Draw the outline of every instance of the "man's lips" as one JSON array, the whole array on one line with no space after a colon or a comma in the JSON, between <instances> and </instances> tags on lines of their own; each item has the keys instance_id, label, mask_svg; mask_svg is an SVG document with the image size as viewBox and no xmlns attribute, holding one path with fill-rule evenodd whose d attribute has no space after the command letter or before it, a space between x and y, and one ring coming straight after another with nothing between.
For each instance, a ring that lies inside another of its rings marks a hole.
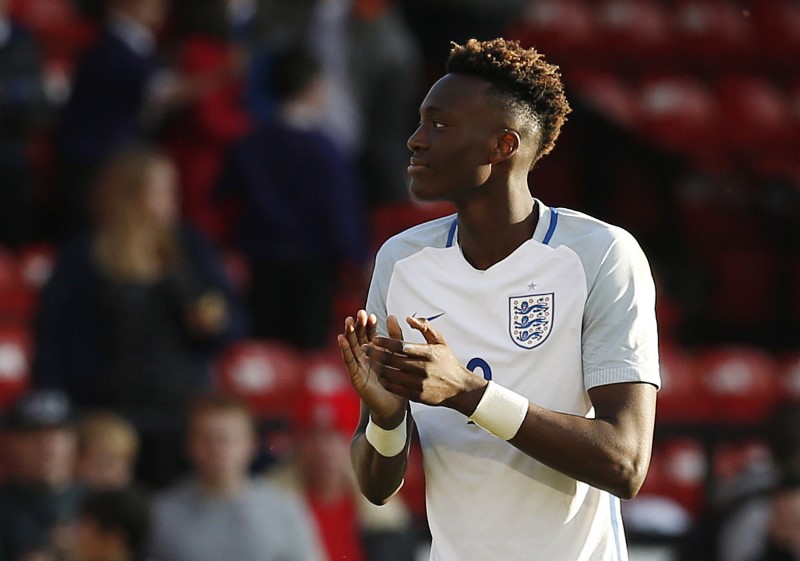
<instances>
[{"instance_id":1,"label":"man's lips","mask_svg":"<svg viewBox=\"0 0 800 561\"><path fill-rule=\"evenodd\" d=\"M429 168L429 164L423 160L413 157L410 160L410 164L407 169L408 173L418 173L426 170Z\"/></svg>"}]
</instances>

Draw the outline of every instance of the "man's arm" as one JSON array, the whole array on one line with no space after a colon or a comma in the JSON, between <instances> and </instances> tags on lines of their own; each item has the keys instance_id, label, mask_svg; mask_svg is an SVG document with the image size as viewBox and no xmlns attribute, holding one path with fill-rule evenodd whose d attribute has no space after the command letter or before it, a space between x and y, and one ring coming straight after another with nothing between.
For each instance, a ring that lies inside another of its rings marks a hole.
<instances>
[{"instance_id":1,"label":"man's arm","mask_svg":"<svg viewBox=\"0 0 800 561\"><path fill-rule=\"evenodd\" d=\"M393 456L387 457L379 453L373 445L368 441L365 433L369 417L369 410L362 405L361 419L351 443L351 459L362 494L371 502L378 505L385 504L401 489L407 466L409 445L413 427L413 421L410 415L406 415L405 421L405 445L399 453Z\"/></svg>"},{"instance_id":2,"label":"man's arm","mask_svg":"<svg viewBox=\"0 0 800 561\"><path fill-rule=\"evenodd\" d=\"M406 468L412 423L408 410L407 399L384 390L361 347L372 341L375 335L377 320L376 315L369 315L361 309L356 316L346 318L344 333L338 336L339 347L350 375L351 383L362 399L361 418L351 443L351 460L361 492L371 502L378 505L386 503L401 487ZM367 435L370 422L374 425L371 433L385 434L390 439L400 440L400 447L394 446L388 453L378 439L369 440ZM390 336L402 339L402 332L395 318L386 323ZM383 450L383 454L376 449L376 445Z\"/></svg>"},{"instance_id":3,"label":"man's arm","mask_svg":"<svg viewBox=\"0 0 800 561\"><path fill-rule=\"evenodd\" d=\"M647 383L622 383L597 387L588 391L597 415L592 419L551 411L530 403L527 414L518 432L509 442L525 453L558 471L607 491L623 499L633 498L638 492L646 477L651 455L656 398L656 387Z\"/></svg>"},{"instance_id":4,"label":"man's arm","mask_svg":"<svg viewBox=\"0 0 800 561\"><path fill-rule=\"evenodd\" d=\"M656 387L647 383L620 383L596 387L588 391L595 410L595 419L552 411L529 402L519 417L509 442L527 455L560 472L626 499L634 497L643 483L649 465L655 416ZM422 333L426 340L425 344L407 343L395 338L375 337L366 354L373 363L382 385L391 392L413 401L449 407L471 418L490 383L460 365L441 335L426 321L408 317L408 324Z\"/></svg>"}]
</instances>

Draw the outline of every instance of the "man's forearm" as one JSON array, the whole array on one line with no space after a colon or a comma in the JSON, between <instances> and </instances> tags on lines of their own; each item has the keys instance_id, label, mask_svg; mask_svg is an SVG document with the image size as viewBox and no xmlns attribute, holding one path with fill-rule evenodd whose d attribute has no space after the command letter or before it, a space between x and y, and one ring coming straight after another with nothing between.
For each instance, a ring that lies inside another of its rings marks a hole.
<instances>
[{"instance_id":1,"label":"man's forearm","mask_svg":"<svg viewBox=\"0 0 800 561\"><path fill-rule=\"evenodd\" d=\"M405 444L400 452L395 455L388 457L383 455L369 442L363 429L359 430L352 440L351 447L351 459L361 493L371 502L380 505L385 503L398 492L402 485L407 466L411 427L411 421L409 417L406 421L406 433Z\"/></svg>"}]
</instances>

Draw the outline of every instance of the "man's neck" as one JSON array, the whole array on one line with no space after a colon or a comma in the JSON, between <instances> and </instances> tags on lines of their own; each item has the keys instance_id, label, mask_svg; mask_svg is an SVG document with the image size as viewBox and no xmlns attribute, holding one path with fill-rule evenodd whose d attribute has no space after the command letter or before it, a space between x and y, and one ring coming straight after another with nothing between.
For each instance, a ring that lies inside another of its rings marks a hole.
<instances>
[{"instance_id":1,"label":"man's neck","mask_svg":"<svg viewBox=\"0 0 800 561\"><path fill-rule=\"evenodd\" d=\"M476 269L485 270L506 258L525 242L531 238L538 222L538 215L535 211L535 200L526 189L508 189L504 192L507 196L500 197L495 193L490 193L481 199L475 199L463 204L457 204L458 212L458 241L465 258Z\"/></svg>"},{"instance_id":2,"label":"man's neck","mask_svg":"<svg viewBox=\"0 0 800 561\"><path fill-rule=\"evenodd\" d=\"M236 475L216 477L204 477L200 476L198 480L202 489L207 493L218 498L234 498L240 496L244 491L248 482L248 477L237 474Z\"/></svg>"}]
</instances>

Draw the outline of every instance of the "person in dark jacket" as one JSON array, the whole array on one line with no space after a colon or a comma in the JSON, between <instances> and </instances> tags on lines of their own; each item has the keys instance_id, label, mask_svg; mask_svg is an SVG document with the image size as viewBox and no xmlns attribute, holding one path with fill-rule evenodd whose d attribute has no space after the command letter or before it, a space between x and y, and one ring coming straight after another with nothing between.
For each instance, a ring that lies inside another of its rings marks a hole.
<instances>
[{"instance_id":1,"label":"person in dark jacket","mask_svg":"<svg viewBox=\"0 0 800 561\"><path fill-rule=\"evenodd\" d=\"M99 176L96 204L96 224L92 234L78 236L61 251L52 277L42 293L35 329L34 381L38 386L62 388L79 408L106 408L127 416L142 434L142 458L149 468L139 474L145 483L160 484L175 474L180 448L173 439L180 435L164 436L180 428L185 403L194 392L210 385L210 365L221 347L246 333L245 315L226 277L217 254L199 234L180 223L175 166L161 151L145 146L125 148L110 159Z\"/></svg>"},{"instance_id":2,"label":"person in dark jacket","mask_svg":"<svg viewBox=\"0 0 800 561\"><path fill-rule=\"evenodd\" d=\"M255 333L259 337L281 339L302 348L320 348L332 339L331 311L340 271L347 271L364 285L366 281L365 207L361 190L352 162L321 129L320 116L324 106L325 88L317 61L302 49L293 49L274 57L270 83L279 107L276 118L265 123L234 145L223 167L216 192L223 200L228 196L241 203L242 215L237 238L251 268L250 301Z\"/></svg>"}]
</instances>

